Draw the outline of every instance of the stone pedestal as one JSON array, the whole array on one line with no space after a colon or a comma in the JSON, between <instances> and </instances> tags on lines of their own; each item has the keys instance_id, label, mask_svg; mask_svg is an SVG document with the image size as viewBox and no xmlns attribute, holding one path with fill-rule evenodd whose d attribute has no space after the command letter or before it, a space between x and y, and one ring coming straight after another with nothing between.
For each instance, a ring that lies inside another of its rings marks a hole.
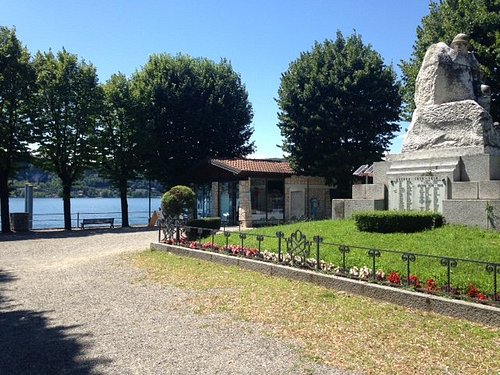
<instances>
[{"instance_id":1,"label":"stone pedestal","mask_svg":"<svg viewBox=\"0 0 500 375\"><path fill-rule=\"evenodd\" d=\"M476 226L482 228L500 230L500 199L493 200L471 199L453 199L449 200L445 200L444 203L445 216L447 223L454 224L458 224L470 226Z\"/></svg>"},{"instance_id":2,"label":"stone pedestal","mask_svg":"<svg viewBox=\"0 0 500 375\"><path fill-rule=\"evenodd\" d=\"M334 219L351 217L354 212L359 211L388 209L393 210L409 210L441 212L448 223L476 226L483 228L500 228L500 156L485 154L474 154L475 149L455 149L408 153L387 156L386 161L375 163L373 180L374 184L353 186L353 200L342 200L343 215L331 215ZM334 201L334 206L340 204ZM464 156L457 156L462 152Z\"/></svg>"}]
</instances>

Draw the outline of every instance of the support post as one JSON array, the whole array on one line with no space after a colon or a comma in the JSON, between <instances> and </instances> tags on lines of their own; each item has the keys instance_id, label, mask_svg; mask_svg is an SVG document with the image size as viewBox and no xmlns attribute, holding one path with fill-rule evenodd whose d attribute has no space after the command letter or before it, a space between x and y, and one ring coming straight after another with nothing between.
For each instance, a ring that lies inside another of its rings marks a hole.
<instances>
[{"instance_id":1,"label":"support post","mask_svg":"<svg viewBox=\"0 0 500 375\"><path fill-rule=\"evenodd\" d=\"M32 231L33 223L33 185L29 184L25 184L25 213L26 211L29 215L28 224L28 229Z\"/></svg>"}]
</instances>

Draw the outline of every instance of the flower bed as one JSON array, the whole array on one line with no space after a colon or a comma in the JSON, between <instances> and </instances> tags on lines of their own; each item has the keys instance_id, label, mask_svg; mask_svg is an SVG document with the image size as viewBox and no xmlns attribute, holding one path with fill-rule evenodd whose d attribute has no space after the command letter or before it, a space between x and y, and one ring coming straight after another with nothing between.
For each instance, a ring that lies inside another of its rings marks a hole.
<instances>
[{"instance_id":1,"label":"flower bed","mask_svg":"<svg viewBox=\"0 0 500 375\"><path fill-rule=\"evenodd\" d=\"M373 276L373 270L366 266L358 267L354 266L344 270L340 266L320 260L320 264L318 268L316 259L308 258L304 260L299 256L292 257L287 253L282 254L280 262L277 252L261 251L256 248L250 248L237 245L222 246L208 242L204 243L188 241L182 237L180 241L177 245L183 246L193 249L207 251L252 259L299 268L315 270L324 273L398 288L402 288L428 294L443 296L447 296L458 299L495 306L500 306L500 296L485 293L476 288L471 282L466 289L456 288L450 285L440 285L433 279L428 279L423 283L417 275L403 276L397 272L378 269ZM166 240L165 243L173 245L176 244L174 240Z\"/></svg>"}]
</instances>

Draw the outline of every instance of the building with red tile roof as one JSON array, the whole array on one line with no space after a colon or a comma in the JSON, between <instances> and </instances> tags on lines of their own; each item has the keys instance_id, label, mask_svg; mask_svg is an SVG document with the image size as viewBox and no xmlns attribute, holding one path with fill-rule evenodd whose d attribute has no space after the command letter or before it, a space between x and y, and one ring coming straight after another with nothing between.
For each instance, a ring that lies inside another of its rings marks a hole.
<instances>
[{"instance_id":1,"label":"building with red tile roof","mask_svg":"<svg viewBox=\"0 0 500 375\"><path fill-rule=\"evenodd\" d=\"M229 159L219 158L207 160L191 170L188 175L197 195L196 217L219 216L230 225L239 224L245 227L284 222L290 220L305 217L316 219L331 217L331 187L325 184L325 180L320 177L299 175L294 172L287 161L282 159L253 159L237 158Z\"/></svg>"},{"instance_id":2,"label":"building with red tile roof","mask_svg":"<svg viewBox=\"0 0 500 375\"><path fill-rule=\"evenodd\" d=\"M280 159L209 159L211 164L219 167L238 175L244 176L261 175L275 175L290 176L295 174L287 161Z\"/></svg>"}]
</instances>

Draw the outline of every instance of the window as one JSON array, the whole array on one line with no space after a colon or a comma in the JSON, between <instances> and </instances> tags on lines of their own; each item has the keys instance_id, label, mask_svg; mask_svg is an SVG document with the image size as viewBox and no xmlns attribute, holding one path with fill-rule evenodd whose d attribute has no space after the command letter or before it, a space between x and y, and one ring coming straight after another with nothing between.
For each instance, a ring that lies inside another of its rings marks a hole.
<instances>
[{"instance_id":1,"label":"window","mask_svg":"<svg viewBox=\"0 0 500 375\"><path fill-rule=\"evenodd\" d=\"M212 216L211 208L212 198L211 199L212 194L211 183L205 184L200 184L196 186L197 200L197 218L201 218L208 217Z\"/></svg>"},{"instance_id":2,"label":"window","mask_svg":"<svg viewBox=\"0 0 500 375\"><path fill-rule=\"evenodd\" d=\"M267 222L271 220L284 220L284 179L255 179L251 179L251 186L250 190L251 194L252 220L255 221L262 221Z\"/></svg>"}]
</instances>

